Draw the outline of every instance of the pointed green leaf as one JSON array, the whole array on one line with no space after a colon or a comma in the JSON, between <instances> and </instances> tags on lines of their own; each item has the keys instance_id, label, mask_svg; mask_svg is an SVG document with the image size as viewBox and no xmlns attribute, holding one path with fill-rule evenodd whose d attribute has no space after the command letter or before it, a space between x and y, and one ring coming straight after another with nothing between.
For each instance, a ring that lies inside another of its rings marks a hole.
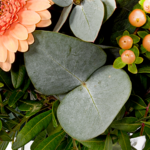
<instances>
[{"instance_id":1,"label":"pointed green leaf","mask_svg":"<svg viewBox=\"0 0 150 150\"><path fill-rule=\"evenodd\" d=\"M145 58L146 56L149 60L150 58L150 52L147 51L145 54Z\"/></svg>"},{"instance_id":2,"label":"pointed green leaf","mask_svg":"<svg viewBox=\"0 0 150 150\"><path fill-rule=\"evenodd\" d=\"M33 150L37 147L38 147L39 144L45 139L47 134L46 130L42 131L39 135L38 134L31 146L31 150Z\"/></svg>"},{"instance_id":3,"label":"pointed green leaf","mask_svg":"<svg viewBox=\"0 0 150 150\"><path fill-rule=\"evenodd\" d=\"M145 31L138 31L137 33L142 39L147 35L149 34Z\"/></svg>"},{"instance_id":4,"label":"pointed green leaf","mask_svg":"<svg viewBox=\"0 0 150 150\"><path fill-rule=\"evenodd\" d=\"M24 92L16 90L15 92L14 90L9 99L8 105L11 107L20 99L21 99L21 98L24 94Z\"/></svg>"},{"instance_id":5,"label":"pointed green leaf","mask_svg":"<svg viewBox=\"0 0 150 150\"><path fill-rule=\"evenodd\" d=\"M52 115L51 110L49 111L47 111L35 117L28 122L22 129L18 134L16 138L16 140L13 144L12 147L13 149L17 149L24 145L34 138L37 135L44 129L46 129L48 125L52 119Z\"/></svg>"},{"instance_id":6,"label":"pointed green leaf","mask_svg":"<svg viewBox=\"0 0 150 150\"><path fill-rule=\"evenodd\" d=\"M2 128L2 121L0 119L0 132Z\"/></svg>"},{"instance_id":7,"label":"pointed green leaf","mask_svg":"<svg viewBox=\"0 0 150 150\"><path fill-rule=\"evenodd\" d=\"M117 69L120 69L126 66L126 63L123 62L121 58L122 57L118 57L117 60L116 58L113 64L113 67Z\"/></svg>"},{"instance_id":8,"label":"pointed green leaf","mask_svg":"<svg viewBox=\"0 0 150 150\"><path fill-rule=\"evenodd\" d=\"M57 23L53 31L55 32L59 32L59 31L67 19L70 12L72 8L73 4L70 5L64 8Z\"/></svg>"},{"instance_id":9,"label":"pointed green leaf","mask_svg":"<svg viewBox=\"0 0 150 150\"><path fill-rule=\"evenodd\" d=\"M141 64L143 62L143 58L141 57L137 57L134 63L137 64Z\"/></svg>"},{"instance_id":10,"label":"pointed green leaf","mask_svg":"<svg viewBox=\"0 0 150 150\"><path fill-rule=\"evenodd\" d=\"M69 150L73 149L73 139L72 138L68 138L68 142L65 147L64 150Z\"/></svg>"},{"instance_id":11,"label":"pointed green leaf","mask_svg":"<svg viewBox=\"0 0 150 150\"><path fill-rule=\"evenodd\" d=\"M56 149L60 144L61 142L64 138L66 134L64 131L60 131L60 132L54 134L50 136L40 143L39 146L34 150L56 150Z\"/></svg>"},{"instance_id":12,"label":"pointed green leaf","mask_svg":"<svg viewBox=\"0 0 150 150\"><path fill-rule=\"evenodd\" d=\"M135 116L139 119L143 118L145 114L145 111L147 110L135 110Z\"/></svg>"},{"instance_id":13,"label":"pointed green leaf","mask_svg":"<svg viewBox=\"0 0 150 150\"><path fill-rule=\"evenodd\" d=\"M57 115L59 122L62 127L69 135L75 139L82 141L91 139L103 133L108 127L117 115L127 100L130 94L131 90L131 83L127 74L123 70L119 69L115 69L111 66L106 66L99 69L89 78L87 82L68 93L65 97L61 102L57 110Z\"/></svg>"},{"instance_id":14,"label":"pointed green leaf","mask_svg":"<svg viewBox=\"0 0 150 150\"><path fill-rule=\"evenodd\" d=\"M97 0L84 0L81 4L76 6L71 13L69 20L70 27L73 32L75 35L77 37L83 40L83 41L94 42L97 37L101 26L103 21L104 15L104 6L102 2L103 1Z\"/></svg>"},{"instance_id":15,"label":"pointed green leaf","mask_svg":"<svg viewBox=\"0 0 150 150\"><path fill-rule=\"evenodd\" d=\"M142 66L142 67L138 69L138 73L150 73L150 66L149 65L146 65Z\"/></svg>"},{"instance_id":16,"label":"pointed green leaf","mask_svg":"<svg viewBox=\"0 0 150 150\"><path fill-rule=\"evenodd\" d=\"M73 0L61 0L63 1L57 0L53 0L53 2L57 5L61 7L65 7L71 5L69 4L73 3Z\"/></svg>"},{"instance_id":17,"label":"pointed green leaf","mask_svg":"<svg viewBox=\"0 0 150 150\"><path fill-rule=\"evenodd\" d=\"M126 132L122 131L118 131L118 133L119 143L122 149L123 150L131 150L131 144L130 143L129 136Z\"/></svg>"},{"instance_id":18,"label":"pointed green leaf","mask_svg":"<svg viewBox=\"0 0 150 150\"><path fill-rule=\"evenodd\" d=\"M144 29L149 29L150 25L150 18L147 14L146 17L147 19L145 20L147 20L144 26L141 27Z\"/></svg>"},{"instance_id":19,"label":"pointed green leaf","mask_svg":"<svg viewBox=\"0 0 150 150\"><path fill-rule=\"evenodd\" d=\"M104 148L105 140L105 136L99 136L98 138L90 139L92 140L83 141L79 141L81 144L93 150L105 149Z\"/></svg>"},{"instance_id":20,"label":"pointed green leaf","mask_svg":"<svg viewBox=\"0 0 150 150\"><path fill-rule=\"evenodd\" d=\"M0 88L4 86L4 84L2 83L0 83Z\"/></svg>"},{"instance_id":21,"label":"pointed green leaf","mask_svg":"<svg viewBox=\"0 0 150 150\"><path fill-rule=\"evenodd\" d=\"M122 55L122 54L125 50L124 49L120 49L119 52L120 55Z\"/></svg>"},{"instance_id":22,"label":"pointed green leaf","mask_svg":"<svg viewBox=\"0 0 150 150\"><path fill-rule=\"evenodd\" d=\"M116 8L116 4L115 0L102 0L103 3L105 8L105 12L104 21L105 21L112 15Z\"/></svg>"},{"instance_id":23,"label":"pointed green leaf","mask_svg":"<svg viewBox=\"0 0 150 150\"><path fill-rule=\"evenodd\" d=\"M16 88L16 89L20 87L22 84L24 80L24 78L26 74L26 70L24 65L20 65L18 69L16 66L12 66L11 73L12 85L13 83L14 88Z\"/></svg>"},{"instance_id":24,"label":"pointed green leaf","mask_svg":"<svg viewBox=\"0 0 150 150\"><path fill-rule=\"evenodd\" d=\"M134 74L137 74L137 68L135 64L133 63L134 64L129 64L128 67L128 71L129 71Z\"/></svg>"},{"instance_id":25,"label":"pointed green leaf","mask_svg":"<svg viewBox=\"0 0 150 150\"><path fill-rule=\"evenodd\" d=\"M67 140L65 140L62 142L61 143L57 148L56 150L64 150L67 144Z\"/></svg>"},{"instance_id":26,"label":"pointed green leaf","mask_svg":"<svg viewBox=\"0 0 150 150\"><path fill-rule=\"evenodd\" d=\"M141 43L140 49L142 54L147 52L147 51L143 46Z\"/></svg>"},{"instance_id":27,"label":"pointed green leaf","mask_svg":"<svg viewBox=\"0 0 150 150\"><path fill-rule=\"evenodd\" d=\"M1 130L0 133L0 140L5 141L12 141L10 137L5 131Z\"/></svg>"},{"instance_id":28,"label":"pointed green leaf","mask_svg":"<svg viewBox=\"0 0 150 150\"><path fill-rule=\"evenodd\" d=\"M131 34L130 36L133 40L134 45L135 44L139 42L140 41L140 37L136 36L138 35Z\"/></svg>"},{"instance_id":29,"label":"pointed green leaf","mask_svg":"<svg viewBox=\"0 0 150 150\"><path fill-rule=\"evenodd\" d=\"M129 35L130 37L130 34L126 29L123 33L123 37L125 35Z\"/></svg>"},{"instance_id":30,"label":"pointed green leaf","mask_svg":"<svg viewBox=\"0 0 150 150\"><path fill-rule=\"evenodd\" d=\"M141 126L141 123L134 123L138 120L137 119L133 117L129 117L127 118L122 118L124 119L114 121L111 125L111 127L117 129L128 132L133 132L137 130L137 128Z\"/></svg>"},{"instance_id":31,"label":"pointed green leaf","mask_svg":"<svg viewBox=\"0 0 150 150\"><path fill-rule=\"evenodd\" d=\"M135 46L132 48L131 49L134 53L136 57L139 57L139 49Z\"/></svg>"},{"instance_id":32,"label":"pointed green leaf","mask_svg":"<svg viewBox=\"0 0 150 150\"><path fill-rule=\"evenodd\" d=\"M104 150L112 150L113 146L111 137L109 136L111 135L107 135L107 137L105 143Z\"/></svg>"},{"instance_id":33,"label":"pointed green leaf","mask_svg":"<svg viewBox=\"0 0 150 150\"><path fill-rule=\"evenodd\" d=\"M55 128L58 127L58 123L56 117L56 112L58 107L60 103L60 101L58 100L54 102L52 108L52 119L53 125Z\"/></svg>"},{"instance_id":34,"label":"pointed green leaf","mask_svg":"<svg viewBox=\"0 0 150 150\"><path fill-rule=\"evenodd\" d=\"M80 85L88 79L91 74L105 63L106 59L106 55L104 51L99 47L93 44L84 42L78 39L65 35L58 33L43 31L35 31L34 34L35 39L35 43L31 46L29 51L24 54L25 58L25 63L28 74L33 83L37 90L46 95L60 94L65 93L71 90ZM40 43L38 42L40 39Z\"/></svg>"},{"instance_id":35,"label":"pointed green leaf","mask_svg":"<svg viewBox=\"0 0 150 150\"><path fill-rule=\"evenodd\" d=\"M120 145L117 143L113 145L113 150L122 150Z\"/></svg>"}]
</instances>

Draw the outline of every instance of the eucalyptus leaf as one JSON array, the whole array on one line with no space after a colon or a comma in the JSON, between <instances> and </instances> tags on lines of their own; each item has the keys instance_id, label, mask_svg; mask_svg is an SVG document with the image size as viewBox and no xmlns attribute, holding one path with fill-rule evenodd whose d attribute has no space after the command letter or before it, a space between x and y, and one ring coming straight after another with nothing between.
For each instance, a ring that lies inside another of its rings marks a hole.
<instances>
[{"instance_id":1,"label":"eucalyptus leaf","mask_svg":"<svg viewBox=\"0 0 150 150\"><path fill-rule=\"evenodd\" d=\"M59 94L65 93L71 90L80 85L87 80L92 73L100 67L106 62L106 55L104 51L99 47L93 44L84 42L78 39L74 38L58 33L42 31L35 31L34 34L35 39L35 43L30 47L30 51L24 54L25 58L25 64L28 74L30 78L37 90L44 94L48 95Z\"/></svg>"},{"instance_id":2,"label":"eucalyptus leaf","mask_svg":"<svg viewBox=\"0 0 150 150\"><path fill-rule=\"evenodd\" d=\"M70 12L72 8L73 4L70 5L64 8L57 23L54 29L53 30L53 31L58 32L59 32L59 31L67 19Z\"/></svg>"},{"instance_id":3,"label":"eucalyptus leaf","mask_svg":"<svg viewBox=\"0 0 150 150\"><path fill-rule=\"evenodd\" d=\"M58 119L63 129L72 137L80 141L87 140L91 139L99 135L105 131L114 119L123 106L127 100L130 94L131 90L131 84L130 80L128 76L124 71L120 69L120 70L115 69L111 66L106 66L99 69L91 76L89 80L66 95L64 99L61 102L58 108L57 113Z\"/></svg>"},{"instance_id":4,"label":"eucalyptus leaf","mask_svg":"<svg viewBox=\"0 0 150 150\"><path fill-rule=\"evenodd\" d=\"M73 32L75 35L77 37L85 41L94 42L99 32L100 28L101 27L104 16L104 6L102 2L103 1L97 0L85 0L83 1L82 1L81 5L79 5L75 6L75 7L71 13L69 21L70 27Z\"/></svg>"},{"instance_id":5,"label":"eucalyptus leaf","mask_svg":"<svg viewBox=\"0 0 150 150\"><path fill-rule=\"evenodd\" d=\"M51 110L49 111L47 111L35 117L28 122L22 129L18 134L15 141L12 146L13 149L17 149L21 147L27 143L31 140L37 135L44 129L46 129L48 125L52 119L52 115Z\"/></svg>"},{"instance_id":6,"label":"eucalyptus leaf","mask_svg":"<svg viewBox=\"0 0 150 150\"><path fill-rule=\"evenodd\" d=\"M54 3L61 7L65 7L71 5L69 4L73 3L73 0L53 0Z\"/></svg>"}]
</instances>

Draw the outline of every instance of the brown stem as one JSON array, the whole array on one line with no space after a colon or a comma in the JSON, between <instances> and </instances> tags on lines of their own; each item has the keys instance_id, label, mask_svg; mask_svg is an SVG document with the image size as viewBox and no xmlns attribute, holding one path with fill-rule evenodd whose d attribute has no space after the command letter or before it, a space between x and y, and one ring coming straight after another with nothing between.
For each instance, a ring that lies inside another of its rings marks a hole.
<instances>
[{"instance_id":1,"label":"brown stem","mask_svg":"<svg viewBox=\"0 0 150 150\"><path fill-rule=\"evenodd\" d=\"M73 140L73 148L76 150L78 150L78 147L77 147L75 139L71 139Z\"/></svg>"},{"instance_id":2,"label":"brown stem","mask_svg":"<svg viewBox=\"0 0 150 150\"><path fill-rule=\"evenodd\" d=\"M142 123L141 131L140 132L140 136L144 135L143 134L144 129L145 125L146 124ZM150 102L146 108L146 111L144 117L144 118L147 117L148 112L149 110L150 104Z\"/></svg>"},{"instance_id":3,"label":"brown stem","mask_svg":"<svg viewBox=\"0 0 150 150\"><path fill-rule=\"evenodd\" d=\"M139 27L137 28L136 29L133 34L136 35L139 29Z\"/></svg>"}]
</instances>

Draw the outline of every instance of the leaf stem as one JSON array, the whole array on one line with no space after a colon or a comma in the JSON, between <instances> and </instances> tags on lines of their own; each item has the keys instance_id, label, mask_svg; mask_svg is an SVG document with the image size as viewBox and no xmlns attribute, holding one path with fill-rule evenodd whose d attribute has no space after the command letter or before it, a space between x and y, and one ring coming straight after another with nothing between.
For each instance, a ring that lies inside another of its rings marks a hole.
<instances>
[{"instance_id":1,"label":"leaf stem","mask_svg":"<svg viewBox=\"0 0 150 150\"><path fill-rule=\"evenodd\" d=\"M139 29L139 27L137 27L133 34L136 35Z\"/></svg>"},{"instance_id":2,"label":"leaf stem","mask_svg":"<svg viewBox=\"0 0 150 150\"><path fill-rule=\"evenodd\" d=\"M78 150L78 147L77 147L75 139L71 139L73 140L73 148L76 150Z\"/></svg>"}]
</instances>

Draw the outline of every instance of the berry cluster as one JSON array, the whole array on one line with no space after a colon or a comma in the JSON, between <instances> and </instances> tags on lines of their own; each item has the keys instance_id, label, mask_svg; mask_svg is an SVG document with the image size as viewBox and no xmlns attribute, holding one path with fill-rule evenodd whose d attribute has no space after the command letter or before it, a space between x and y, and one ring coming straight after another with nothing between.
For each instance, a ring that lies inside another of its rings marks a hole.
<instances>
[{"instance_id":1,"label":"berry cluster","mask_svg":"<svg viewBox=\"0 0 150 150\"><path fill-rule=\"evenodd\" d=\"M124 31L123 35L117 37L117 42L121 49L119 52L121 56L122 57L119 57L115 60L113 65L115 69L120 69L128 65L128 70L132 73L136 74L138 72L137 69L136 64L139 64L143 62L143 58L138 56L141 54L143 54L143 56L149 59L150 59L150 31L149 33L150 27L150 16L149 18L150 10L150 0L140 0L138 4L135 5L132 11L129 15L128 19L131 25L137 28L134 33L135 34L131 34L127 31Z\"/></svg>"}]
</instances>

